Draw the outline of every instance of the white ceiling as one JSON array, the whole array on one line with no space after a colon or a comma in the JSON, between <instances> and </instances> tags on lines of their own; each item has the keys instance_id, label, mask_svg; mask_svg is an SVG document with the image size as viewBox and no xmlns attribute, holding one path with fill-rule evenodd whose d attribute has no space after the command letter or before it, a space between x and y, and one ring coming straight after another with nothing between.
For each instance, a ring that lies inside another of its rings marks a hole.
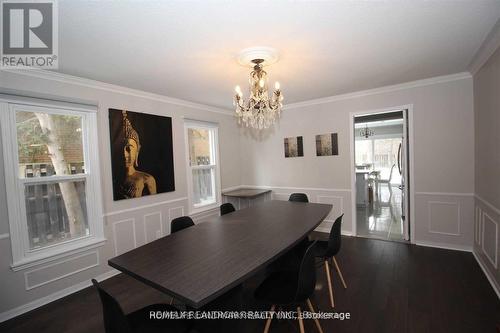
<instances>
[{"instance_id":1,"label":"white ceiling","mask_svg":"<svg viewBox=\"0 0 500 333\"><path fill-rule=\"evenodd\" d=\"M253 46L267 46L279 49L281 60L267 69L271 81L280 80L285 99L285 104L465 71L479 47L500 16L500 1L333 1L329 2L279 1L268 2L242 1L227 2L217 1L184 2L178 1L93 1L59 0L59 36L60 72L219 107L232 108L233 87L237 84L247 88L248 69L237 64L236 55L242 49Z\"/></svg>"}]
</instances>

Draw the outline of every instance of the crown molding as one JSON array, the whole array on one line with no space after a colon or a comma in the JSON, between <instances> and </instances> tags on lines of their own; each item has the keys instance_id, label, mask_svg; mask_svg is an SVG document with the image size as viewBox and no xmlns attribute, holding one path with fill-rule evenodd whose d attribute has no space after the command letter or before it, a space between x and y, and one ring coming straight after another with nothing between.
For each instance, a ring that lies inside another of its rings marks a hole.
<instances>
[{"instance_id":1,"label":"crown molding","mask_svg":"<svg viewBox=\"0 0 500 333\"><path fill-rule=\"evenodd\" d=\"M233 111L228 109L220 108L157 94L89 79L56 72L32 68L27 69L0 69L1 71L59 82L63 83L76 85L118 93L186 107L217 113L229 116L233 116ZM465 79L473 77L468 71L454 74L413 81L404 83L349 93L298 102L284 105L283 110L286 110L350 99L414 88Z\"/></svg>"},{"instance_id":2,"label":"crown molding","mask_svg":"<svg viewBox=\"0 0 500 333\"><path fill-rule=\"evenodd\" d=\"M234 111L228 109L220 108L184 100L144 91L99 81L51 71L34 68L8 69L4 68L0 70L1 71L21 75L37 78L45 79L58 82L107 91L157 101L180 106L232 116Z\"/></svg>"},{"instance_id":3,"label":"crown molding","mask_svg":"<svg viewBox=\"0 0 500 333\"><path fill-rule=\"evenodd\" d=\"M468 67L469 71L474 75L477 73L486 62L500 46L500 19L498 19L496 23L492 29L488 34L483 42L473 57Z\"/></svg>"},{"instance_id":4,"label":"crown molding","mask_svg":"<svg viewBox=\"0 0 500 333\"><path fill-rule=\"evenodd\" d=\"M386 93L408 89L449 82L470 78L473 76L468 72L459 73L419 80L393 85L355 92L331 96L329 97L315 99L284 105L283 110L299 108L315 105L350 99Z\"/></svg>"}]
</instances>

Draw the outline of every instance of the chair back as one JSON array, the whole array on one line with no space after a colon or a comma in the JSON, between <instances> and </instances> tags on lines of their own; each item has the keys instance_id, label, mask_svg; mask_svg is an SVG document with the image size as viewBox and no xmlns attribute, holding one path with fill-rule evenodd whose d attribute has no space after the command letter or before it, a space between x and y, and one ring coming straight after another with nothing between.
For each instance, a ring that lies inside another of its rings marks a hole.
<instances>
[{"instance_id":1,"label":"chair back","mask_svg":"<svg viewBox=\"0 0 500 333\"><path fill-rule=\"evenodd\" d=\"M195 225L192 219L188 216L182 216L177 218L176 218L171 221L171 234L177 232L181 230Z\"/></svg>"},{"instance_id":2,"label":"chair back","mask_svg":"<svg viewBox=\"0 0 500 333\"><path fill-rule=\"evenodd\" d=\"M330 257L334 256L339 252L341 245L341 225L344 214L343 214L337 218L333 224L330 233L328 243L328 247L325 255L326 257Z\"/></svg>"},{"instance_id":3,"label":"chair back","mask_svg":"<svg viewBox=\"0 0 500 333\"><path fill-rule=\"evenodd\" d=\"M129 324L126 316L117 301L109 294L101 288L98 282L94 279L91 279L93 284L98 291L100 299L102 304L103 310L103 316L105 331L107 333L132 333L132 330Z\"/></svg>"},{"instance_id":4,"label":"chair back","mask_svg":"<svg viewBox=\"0 0 500 333\"><path fill-rule=\"evenodd\" d=\"M230 203L225 203L220 206L220 214L221 216L235 211L235 207Z\"/></svg>"},{"instance_id":5,"label":"chair back","mask_svg":"<svg viewBox=\"0 0 500 333\"><path fill-rule=\"evenodd\" d=\"M296 302L302 302L309 298L314 292L316 281L315 253L314 248L317 241L314 241L306 250L301 261L299 270L297 290L296 292L295 299Z\"/></svg>"},{"instance_id":6,"label":"chair back","mask_svg":"<svg viewBox=\"0 0 500 333\"><path fill-rule=\"evenodd\" d=\"M292 193L290 196L288 201L297 202L309 202L307 195L303 193Z\"/></svg>"}]
</instances>

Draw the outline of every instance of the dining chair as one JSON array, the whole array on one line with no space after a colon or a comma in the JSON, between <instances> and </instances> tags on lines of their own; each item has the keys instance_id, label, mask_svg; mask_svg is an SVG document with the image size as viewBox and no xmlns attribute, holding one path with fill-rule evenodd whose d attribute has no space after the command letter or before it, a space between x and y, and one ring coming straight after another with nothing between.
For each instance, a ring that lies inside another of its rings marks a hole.
<instances>
[{"instance_id":1,"label":"dining chair","mask_svg":"<svg viewBox=\"0 0 500 333\"><path fill-rule=\"evenodd\" d=\"M195 225L192 219L188 216L182 216L177 218L176 218L171 221L171 234Z\"/></svg>"},{"instance_id":2,"label":"dining chair","mask_svg":"<svg viewBox=\"0 0 500 333\"><path fill-rule=\"evenodd\" d=\"M220 214L221 216L235 211L235 207L231 204L233 203L225 203L220 206Z\"/></svg>"},{"instance_id":3,"label":"dining chair","mask_svg":"<svg viewBox=\"0 0 500 333\"><path fill-rule=\"evenodd\" d=\"M333 262L339 275L344 288L347 289L347 286L337 261L335 257L340 250L341 246L341 225L342 219L344 214L343 214L337 218L332 226L329 236L328 241L318 241L315 250L315 256L320 258L323 260L328 284L330 302L332 309L335 306L334 301L334 297L331 274L330 269L329 260Z\"/></svg>"},{"instance_id":4,"label":"dining chair","mask_svg":"<svg viewBox=\"0 0 500 333\"><path fill-rule=\"evenodd\" d=\"M276 307L292 307L297 310L298 315L300 333L304 333L304 324L300 314L302 307L307 306L311 312L315 312L313 305L310 298L314 291L316 283L316 277L314 249L316 242L312 242L304 253L299 267L292 271L285 270L273 272L259 285L254 294L257 299L271 304L271 312L275 311ZM273 317L269 317L266 322L265 326L264 333L268 333ZM319 332L324 333L317 317L314 321Z\"/></svg>"},{"instance_id":5,"label":"dining chair","mask_svg":"<svg viewBox=\"0 0 500 333\"><path fill-rule=\"evenodd\" d=\"M394 170L396 165L394 164L393 164L390 170L389 176L390 177L386 179L382 178L378 177L380 178L377 180L378 185L383 184L387 184L388 188L388 189L390 192L390 196L392 196L392 191L391 182Z\"/></svg>"},{"instance_id":6,"label":"dining chair","mask_svg":"<svg viewBox=\"0 0 500 333\"><path fill-rule=\"evenodd\" d=\"M155 311L177 312L178 311L175 307L165 304L153 304L127 314L125 314L116 299L103 289L95 279L91 279L92 283L97 290L102 304L104 327L106 333L125 333L148 332L162 332L166 333L173 332L189 332L192 326L192 322L182 319L150 319L150 312Z\"/></svg>"},{"instance_id":7,"label":"dining chair","mask_svg":"<svg viewBox=\"0 0 500 333\"><path fill-rule=\"evenodd\" d=\"M176 218L171 221L171 234L175 233L195 225L191 217L187 216L182 216ZM170 303L171 306L174 302L174 298L172 296Z\"/></svg>"},{"instance_id":8,"label":"dining chair","mask_svg":"<svg viewBox=\"0 0 500 333\"><path fill-rule=\"evenodd\" d=\"M309 202L307 195L303 193L292 193L290 196L288 201L297 202Z\"/></svg>"}]
</instances>

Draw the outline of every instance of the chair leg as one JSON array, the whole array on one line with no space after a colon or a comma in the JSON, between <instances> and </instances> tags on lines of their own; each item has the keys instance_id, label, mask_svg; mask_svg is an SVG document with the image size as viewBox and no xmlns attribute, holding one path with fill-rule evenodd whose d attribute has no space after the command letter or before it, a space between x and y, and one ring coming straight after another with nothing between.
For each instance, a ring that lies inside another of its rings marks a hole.
<instances>
[{"instance_id":1,"label":"chair leg","mask_svg":"<svg viewBox=\"0 0 500 333\"><path fill-rule=\"evenodd\" d=\"M269 331L269 329L271 324L272 318L272 314L271 317L270 317L267 319L264 331L264 333L268 333ZM274 312L275 308L275 304L274 306L273 304L270 310L271 313Z\"/></svg>"},{"instance_id":2,"label":"chair leg","mask_svg":"<svg viewBox=\"0 0 500 333\"><path fill-rule=\"evenodd\" d=\"M324 261L326 274L327 276L327 280L328 284L330 301L332 308L334 308L334 302L333 289L331 281L330 269L329 267L328 260L326 260Z\"/></svg>"},{"instance_id":3,"label":"chair leg","mask_svg":"<svg viewBox=\"0 0 500 333\"><path fill-rule=\"evenodd\" d=\"M297 307L298 317L300 333L305 333L303 320L301 314L301 308L299 307Z\"/></svg>"},{"instance_id":4,"label":"chair leg","mask_svg":"<svg viewBox=\"0 0 500 333\"><path fill-rule=\"evenodd\" d=\"M319 321L317 318L314 318L315 323L317 328L320 333L323 333L323 331ZM313 313L315 313L315 311L311 301L309 300L311 299L307 299L307 304L309 308L309 310Z\"/></svg>"},{"instance_id":5,"label":"chair leg","mask_svg":"<svg viewBox=\"0 0 500 333\"><path fill-rule=\"evenodd\" d=\"M341 279L343 285L346 290L347 288L347 286L341 271L335 257L333 257L333 261L335 265L337 271Z\"/></svg>"}]
</instances>

